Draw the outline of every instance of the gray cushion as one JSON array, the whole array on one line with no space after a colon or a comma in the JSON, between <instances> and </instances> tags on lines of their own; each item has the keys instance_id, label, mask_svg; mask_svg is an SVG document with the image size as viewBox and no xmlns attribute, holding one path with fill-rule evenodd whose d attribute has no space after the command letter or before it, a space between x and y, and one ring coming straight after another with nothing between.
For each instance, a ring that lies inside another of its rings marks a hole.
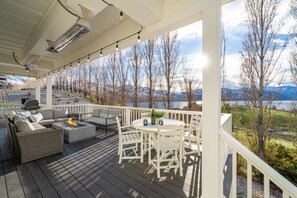
<instances>
[{"instance_id":1,"label":"gray cushion","mask_svg":"<svg viewBox=\"0 0 297 198\"><path fill-rule=\"evenodd\" d=\"M26 121L24 120L17 120L15 124L18 132L27 132L34 131L35 129L33 125L27 120Z\"/></svg>"},{"instance_id":2,"label":"gray cushion","mask_svg":"<svg viewBox=\"0 0 297 198\"><path fill-rule=\"evenodd\" d=\"M14 125L17 121L21 120L28 121L25 117L18 115L17 114L14 118Z\"/></svg>"},{"instance_id":3,"label":"gray cushion","mask_svg":"<svg viewBox=\"0 0 297 198\"><path fill-rule=\"evenodd\" d=\"M44 129L47 127L45 127L40 124L36 122L35 123L31 123L35 129L36 130Z\"/></svg>"},{"instance_id":4,"label":"gray cushion","mask_svg":"<svg viewBox=\"0 0 297 198\"><path fill-rule=\"evenodd\" d=\"M94 117L99 117L100 115L100 109L94 109L92 115Z\"/></svg>"},{"instance_id":5,"label":"gray cushion","mask_svg":"<svg viewBox=\"0 0 297 198\"><path fill-rule=\"evenodd\" d=\"M107 125L115 125L117 124L116 120L110 119L101 118L93 117L87 117L82 119L84 121L85 121L101 125L106 125L106 121L107 123Z\"/></svg>"},{"instance_id":6,"label":"gray cushion","mask_svg":"<svg viewBox=\"0 0 297 198\"><path fill-rule=\"evenodd\" d=\"M41 124L43 126L52 126L50 125L56 121L53 119L48 119L46 120L42 120L37 123Z\"/></svg>"},{"instance_id":7,"label":"gray cushion","mask_svg":"<svg viewBox=\"0 0 297 198\"><path fill-rule=\"evenodd\" d=\"M108 114L109 110L107 109L101 109L100 113L100 117L103 118L107 118L108 116Z\"/></svg>"},{"instance_id":8,"label":"gray cushion","mask_svg":"<svg viewBox=\"0 0 297 198\"><path fill-rule=\"evenodd\" d=\"M67 109L64 109L60 110L53 110L53 114L54 118L66 118L68 116L67 113Z\"/></svg>"},{"instance_id":9,"label":"gray cushion","mask_svg":"<svg viewBox=\"0 0 297 198\"><path fill-rule=\"evenodd\" d=\"M38 110L37 112L42 114L44 120L49 119L53 119L54 118L53 115L53 110L49 109L47 110Z\"/></svg>"},{"instance_id":10,"label":"gray cushion","mask_svg":"<svg viewBox=\"0 0 297 198\"><path fill-rule=\"evenodd\" d=\"M121 115L121 112L118 110L109 110L109 116L107 117L117 117Z\"/></svg>"},{"instance_id":11,"label":"gray cushion","mask_svg":"<svg viewBox=\"0 0 297 198\"><path fill-rule=\"evenodd\" d=\"M68 120L68 118L55 118L55 122L63 122Z\"/></svg>"}]
</instances>

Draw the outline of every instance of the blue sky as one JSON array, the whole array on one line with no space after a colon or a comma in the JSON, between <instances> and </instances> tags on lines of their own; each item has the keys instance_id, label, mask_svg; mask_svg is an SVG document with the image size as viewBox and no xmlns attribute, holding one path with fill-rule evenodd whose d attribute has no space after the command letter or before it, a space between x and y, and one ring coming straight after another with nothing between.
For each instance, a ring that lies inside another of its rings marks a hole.
<instances>
[{"instance_id":1,"label":"blue sky","mask_svg":"<svg viewBox=\"0 0 297 198\"><path fill-rule=\"evenodd\" d=\"M246 32L246 28L244 24L245 15L244 8L244 0L236 0L232 2L227 4L222 7L222 20L225 31L226 39L226 62L227 78L231 81L232 78L231 86L237 86L239 81L240 69L240 59L239 52L242 48L241 49L242 39ZM198 22L191 25L182 28L178 30L182 53L187 55L190 62L189 64L195 67L197 72L201 79L201 71L202 66L199 64L201 57L202 45L201 47L202 39L202 22ZM282 64L282 70L285 77L284 85L292 85L290 79L288 59L290 52L292 48L292 43L291 38L288 33L296 23L289 11L289 6L290 0L282 0L278 8L277 12L276 21L282 20L284 21L284 25L282 29L275 42L283 42L287 39L289 43L287 47L282 54L280 61L280 64Z\"/></svg>"}]
</instances>

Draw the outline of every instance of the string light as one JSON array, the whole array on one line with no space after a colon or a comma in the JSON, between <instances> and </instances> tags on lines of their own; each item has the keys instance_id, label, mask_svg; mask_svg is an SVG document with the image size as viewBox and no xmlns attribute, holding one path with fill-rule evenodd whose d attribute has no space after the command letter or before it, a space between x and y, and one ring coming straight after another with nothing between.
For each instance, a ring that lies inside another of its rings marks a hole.
<instances>
[{"instance_id":1,"label":"string light","mask_svg":"<svg viewBox=\"0 0 297 198\"><path fill-rule=\"evenodd\" d=\"M118 40L116 46L115 50L118 51L119 47L118 49Z\"/></svg>"},{"instance_id":2,"label":"string light","mask_svg":"<svg viewBox=\"0 0 297 198\"><path fill-rule=\"evenodd\" d=\"M87 62L91 61L90 60L90 56L93 54L97 54L95 53L100 52L100 57L104 56L103 55L103 50L112 46L114 46L115 43L116 45L116 46L115 50L117 51L119 50L119 46L118 43L134 36L137 35L137 41L138 43L141 42L140 37L140 33L142 32L143 28L141 25L141 29L137 32L131 34L125 37L120 39L115 42L111 43L110 44L103 47L99 49L94 51L87 55L73 61L77 61L77 65L79 66L81 65L80 62L81 59L87 58ZM66 68L66 65L70 64L70 70L72 67L72 62L65 65L64 64L64 68ZM123 13L121 10L120 16L124 17L123 16ZM50 75L51 72L50 72L46 74L45 75L46 78L46 75ZM62 68L61 66L60 69ZM59 70L58 71L59 73Z\"/></svg>"},{"instance_id":3,"label":"string light","mask_svg":"<svg viewBox=\"0 0 297 198\"><path fill-rule=\"evenodd\" d=\"M140 32L138 32L137 42L140 43L141 42L140 37Z\"/></svg>"},{"instance_id":4,"label":"string light","mask_svg":"<svg viewBox=\"0 0 297 198\"><path fill-rule=\"evenodd\" d=\"M123 20L123 12L121 10L120 15L120 20Z\"/></svg>"}]
</instances>

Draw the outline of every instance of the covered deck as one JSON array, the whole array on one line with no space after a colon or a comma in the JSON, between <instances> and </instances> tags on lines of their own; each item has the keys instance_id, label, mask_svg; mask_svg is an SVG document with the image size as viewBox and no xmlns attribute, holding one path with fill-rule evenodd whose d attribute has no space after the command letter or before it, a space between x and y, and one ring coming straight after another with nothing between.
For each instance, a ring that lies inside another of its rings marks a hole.
<instances>
[{"instance_id":1,"label":"covered deck","mask_svg":"<svg viewBox=\"0 0 297 198\"><path fill-rule=\"evenodd\" d=\"M184 162L184 176L181 177L172 170L162 174L160 180L156 176L156 172L154 168L148 164L146 154L144 164L137 160L124 160L122 164L118 164L117 150L118 142L118 138L116 129L110 128L107 137L104 130L97 130L97 136L94 138L74 143L65 143L63 153L44 158L21 165L10 149L7 138L6 126L0 125L0 198L11 197L48 197L52 198L57 197L159 197L199 197L201 194L201 157L193 155L187 156Z\"/></svg>"}]
</instances>

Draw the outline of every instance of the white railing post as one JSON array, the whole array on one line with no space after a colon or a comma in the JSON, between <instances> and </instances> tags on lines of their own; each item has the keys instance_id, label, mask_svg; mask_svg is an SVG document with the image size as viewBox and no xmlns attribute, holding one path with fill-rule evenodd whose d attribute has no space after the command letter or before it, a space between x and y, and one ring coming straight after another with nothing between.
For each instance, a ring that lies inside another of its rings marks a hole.
<instances>
[{"instance_id":1,"label":"white railing post","mask_svg":"<svg viewBox=\"0 0 297 198\"><path fill-rule=\"evenodd\" d=\"M35 99L38 100L39 103L41 103L40 96L41 91L40 90L41 84L40 86L40 81L39 80L35 80Z\"/></svg>"},{"instance_id":2,"label":"white railing post","mask_svg":"<svg viewBox=\"0 0 297 198\"><path fill-rule=\"evenodd\" d=\"M52 107L52 75L50 74L46 76L46 109L51 109Z\"/></svg>"},{"instance_id":3,"label":"white railing post","mask_svg":"<svg viewBox=\"0 0 297 198\"><path fill-rule=\"evenodd\" d=\"M127 108L126 107L125 119L126 125L130 125L131 124L130 120L131 122L130 114L131 116L131 109Z\"/></svg>"},{"instance_id":4,"label":"white railing post","mask_svg":"<svg viewBox=\"0 0 297 198\"><path fill-rule=\"evenodd\" d=\"M202 115L202 144L203 148L202 163L202 196L214 198L222 197L222 194L220 185L223 185L222 181L223 173L220 169L220 161L221 159L219 149L219 132L221 129L221 1L217 0L209 0L211 6L206 8L202 12L203 35L202 40L202 50L205 61L205 65L203 66L202 79L203 94L202 95L203 110Z\"/></svg>"}]
</instances>

